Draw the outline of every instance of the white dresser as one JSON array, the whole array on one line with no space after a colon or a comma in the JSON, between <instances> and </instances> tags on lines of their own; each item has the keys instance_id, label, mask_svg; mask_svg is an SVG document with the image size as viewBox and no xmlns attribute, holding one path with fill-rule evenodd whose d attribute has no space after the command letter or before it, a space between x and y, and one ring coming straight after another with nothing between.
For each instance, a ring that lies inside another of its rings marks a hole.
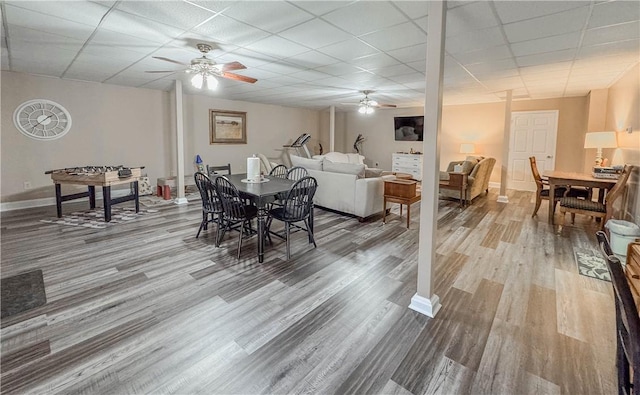
<instances>
[{"instance_id":1,"label":"white dresser","mask_svg":"<svg viewBox=\"0 0 640 395\"><path fill-rule=\"evenodd\" d=\"M413 179L420 181L422 180L422 166L423 156L420 154L412 154L392 153L392 171L395 172L407 173L412 175Z\"/></svg>"}]
</instances>

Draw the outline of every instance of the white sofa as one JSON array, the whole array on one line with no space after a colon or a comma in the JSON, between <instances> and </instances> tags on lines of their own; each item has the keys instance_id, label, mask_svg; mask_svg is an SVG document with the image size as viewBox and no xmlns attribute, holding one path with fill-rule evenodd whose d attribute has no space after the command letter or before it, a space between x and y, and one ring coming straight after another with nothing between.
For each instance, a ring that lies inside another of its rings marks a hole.
<instances>
[{"instance_id":1,"label":"white sofa","mask_svg":"<svg viewBox=\"0 0 640 395\"><path fill-rule=\"evenodd\" d=\"M352 215L358 217L361 221L365 218L383 211L384 197L384 180L396 179L394 175L388 175L380 176L381 172L377 169L366 169L363 163L355 163L333 162L329 159L337 160L334 152L323 156L315 156L311 159L290 155L292 165L305 167L311 176L317 180L318 186L314 199L315 205L324 208Z\"/></svg>"}]
</instances>

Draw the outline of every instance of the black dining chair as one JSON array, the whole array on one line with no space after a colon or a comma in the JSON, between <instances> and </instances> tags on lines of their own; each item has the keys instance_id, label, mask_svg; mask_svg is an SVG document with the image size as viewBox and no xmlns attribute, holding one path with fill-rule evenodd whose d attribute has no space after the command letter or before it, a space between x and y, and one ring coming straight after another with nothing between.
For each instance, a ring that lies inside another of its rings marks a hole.
<instances>
[{"instance_id":1,"label":"black dining chair","mask_svg":"<svg viewBox=\"0 0 640 395\"><path fill-rule=\"evenodd\" d=\"M239 260L242 243L243 235L249 236L255 233L251 225L251 220L257 217L258 209L252 205L247 205L241 197L236 187L224 176L218 176L215 181L215 186L217 194L222 203L224 219L224 225L219 240L222 240L227 230L239 230L239 235L237 257Z\"/></svg>"},{"instance_id":2,"label":"black dining chair","mask_svg":"<svg viewBox=\"0 0 640 395\"><path fill-rule=\"evenodd\" d=\"M287 175L286 178L295 181L297 181L305 177L309 176L308 172L305 167L296 166L291 168L287 171Z\"/></svg>"},{"instance_id":3,"label":"black dining chair","mask_svg":"<svg viewBox=\"0 0 640 395\"><path fill-rule=\"evenodd\" d=\"M317 182L315 178L306 176L300 179L293 184L286 197L282 202L282 206L269 210L269 217L267 221L266 233L270 243L272 242L270 229L273 219L284 222L285 226L285 231L284 236L278 235L286 240L286 259L290 260L290 236L291 226L298 222L303 222L305 226L300 228L307 231L310 243L317 247L314 237L312 227L312 220L313 200L317 187Z\"/></svg>"},{"instance_id":4,"label":"black dining chair","mask_svg":"<svg viewBox=\"0 0 640 395\"><path fill-rule=\"evenodd\" d=\"M211 179L212 177L221 175L222 174L218 172L225 172L227 173L222 175L231 175L231 167L230 163L226 165L214 166L206 165L207 170L207 174Z\"/></svg>"},{"instance_id":5,"label":"black dining chair","mask_svg":"<svg viewBox=\"0 0 640 395\"><path fill-rule=\"evenodd\" d=\"M269 173L269 175L274 177L283 178L287 178L288 168L284 165L276 165Z\"/></svg>"},{"instance_id":6,"label":"black dining chair","mask_svg":"<svg viewBox=\"0 0 640 395\"><path fill-rule=\"evenodd\" d=\"M638 310L632 295L628 281L624 273L621 262L612 252L611 248L606 235L603 231L598 231L596 235L611 276L614 293L616 316L616 334L617 342L616 361L618 381L618 394L637 394L640 389L640 318L638 314Z\"/></svg>"},{"instance_id":7,"label":"black dining chair","mask_svg":"<svg viewBox=\"0 0 640 395\"><path fill-rule=\"evenodd\" d=\"M198 238L202 230L208 230L208 223L217 223L215 243L217 248L219 245L219 229L222 223L223 211L222 204L216 192L215 185L203 172L196 172L194 176L195 183L200 193L202 204L202 219L196 238Z\"/></svg>"}]
</instances>

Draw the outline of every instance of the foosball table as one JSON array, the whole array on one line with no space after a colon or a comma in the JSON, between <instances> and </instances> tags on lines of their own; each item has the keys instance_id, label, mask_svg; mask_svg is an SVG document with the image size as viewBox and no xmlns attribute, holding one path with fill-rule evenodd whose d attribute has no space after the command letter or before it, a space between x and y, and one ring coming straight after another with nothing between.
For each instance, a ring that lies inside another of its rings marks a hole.
<instances>
[{"instance_id":1,"label":"foosball table","mask_svg":"<svg viewBox=\"0 0 640 395\"><path fill-rule=\"evenodd\" d=\"M143 167L105 166L86 166L84 167L66 168L46 171L45 174L50 174L51 178L55 185L57 213L58 218L62 217L62 202L82 198L89 197L90 206L91 210L95 208L95 186L102 187L104 214L105 222L111 221L111 205L133 200L135 203L135 210L139 213L139 204L138 183ZM131 194L116 198L111 198L111 186L124 184L130 183L132 192ZM84 185L88 186L88 191L84 192L67 195L62 195L61 188L61 184Z\"/></svg>"}]
</instances>

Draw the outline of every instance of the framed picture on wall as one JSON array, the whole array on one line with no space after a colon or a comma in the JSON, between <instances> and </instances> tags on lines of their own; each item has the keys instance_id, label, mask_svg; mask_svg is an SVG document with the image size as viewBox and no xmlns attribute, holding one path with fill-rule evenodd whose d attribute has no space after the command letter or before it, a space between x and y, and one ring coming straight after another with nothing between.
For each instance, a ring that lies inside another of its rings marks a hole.
<instances>
[{"instance_id":1,"label":"framed picture on wall","mask_svg":"<svg viewBox=\"0 0 640 395\"><path fill-rule=\"evenodd\" d=\"M246 144L246 112L229 111L210 109L210 144Z\"/></svg>"}]
</instances>

